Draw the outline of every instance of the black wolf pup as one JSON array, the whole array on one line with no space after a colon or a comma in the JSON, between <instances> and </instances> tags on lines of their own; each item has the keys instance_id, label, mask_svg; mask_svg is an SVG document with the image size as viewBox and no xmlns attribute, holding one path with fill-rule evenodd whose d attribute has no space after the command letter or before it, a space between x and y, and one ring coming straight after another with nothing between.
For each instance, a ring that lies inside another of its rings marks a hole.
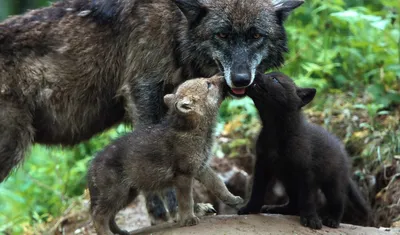
<instances>
[{"instance_id":1,"label":"black wolf pup","mask_svg":"<svg viewBox=\"0 0 400 235\"><path fill-rule=\"evenodd\" d=\"M195 79L187 81L179 86L175 94L165 95L164 100L170 110L165 119L161 123L144 127L140 127L133 132L117 140L107 147L93 160L88 175L88 182L91 201L91 212L96 230L100 235L113 233L122 234L128 233L119 229L115 222L115 216L118 211L126 206L137 196L140 191L158 191L172 186L176 188L178 204L179 218L180 225L185 226L196 225L200 220L194 215L193 206L192 184L195 177L226 204L233 206L243 203L242 199L231 194L227 189L224 183L208 165L213 139L213 132L220 104L223 98L223 76L215 76L209 79Z\"/></svg>"},{"instance_id":2,"label":"black wolf pup","mask_svg":"<svg viewBox=\"0 0 400 235\"><path fill-rule=\"evenodd\" d=\"M254 174L254 179L251 196L246 206L239 210L239 214L258 213L262 206L267 183L276 178L283 183L289 198L289 203L285 206L262 210L262 212L294 215L299 215L302 225L317 229L322 227L321 221L317 213L317 198L319 188L326 197L326 213L323 217L322 224L334 228L339 227L347 197L365 214L369 213L368 206L350 177L350 173L347 153L339 140L321 127L308 123L302 113L301 108L313 100L317 90L310 88L298 88L290 78L281 73L276 72L257 76L256 80L247 93L253 100L258 110L263 126L256 145L257 156Z\"/></svg>"}]
</instances>

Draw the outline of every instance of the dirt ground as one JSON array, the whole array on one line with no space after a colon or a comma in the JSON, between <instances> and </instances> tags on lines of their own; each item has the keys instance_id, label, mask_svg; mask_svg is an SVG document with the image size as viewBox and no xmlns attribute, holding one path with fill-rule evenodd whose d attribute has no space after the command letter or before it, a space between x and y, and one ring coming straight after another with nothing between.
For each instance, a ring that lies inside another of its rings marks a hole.
<instances>
[{"instance_id":1,"label":"dirt ground","mask_svg":"<svg viewBox=\"0 0 400 235\"><path fill-rule=\"evenodd\" d=\"M381 229L343 224L337 229L331 229L324 226L322 230L312 230L300 225L298 217L277 215L265 215L265 214L241 216L231 215L208 216L201 218L200 224L192 227L185 227L179 228L175 223L167 223L151 227L145 206L145 200L143 196L139 196L132 205L120 212L117 216L117 222L121 228L129 231L133 234L176 235L180 234L187 235L211 235L215 234L232 235L248 234L251 235L255 234L294 235L383 235L400 235L400 229L390 228L392 229ZM72 220L66 221L62 227L62 231L59 230L56 234L87 235L91 235L96 234L87 215L80 218L80 222Z\"/></svg>"},{"instance_id":2,"label":"dirt ground","mask_svg":"<svg viewBox=\"0 0 400 235\"><path fill-rule=\"evenodd\" d=\"M390 229L379 229L368 227L360 227L351 225L343 224L337 229L332 229L324 226L321 230L312 230L300 225L298 217L290 216L258 214L260 215L235 216L237 215L213 216L209 216L202 218L200 224L192 227L184 227L180 228L176 226L166 225L161 225L133 232L131 234L175 235L176 234L205 235L220 234L239 235L244 234L251 235L261 234L266 235L270 234L277 235L286 235L290 234L295 235L364 235L400 235L400 230Z\"/></svg>"}]
</instances>

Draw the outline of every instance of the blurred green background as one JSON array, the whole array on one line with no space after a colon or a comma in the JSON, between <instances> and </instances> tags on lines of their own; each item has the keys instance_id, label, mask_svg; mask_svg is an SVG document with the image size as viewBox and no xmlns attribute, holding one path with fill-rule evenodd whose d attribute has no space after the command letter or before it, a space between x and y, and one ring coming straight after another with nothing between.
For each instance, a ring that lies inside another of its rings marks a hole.
<instances>
[{"instance_id":1,"label":"blurred green background","mask_svg":"<svg viewBox=\"0 0 400 235\"><path fill-rule=\"evenodd\" d=\"M356 160L358 169L373 171L374 167L392 159L399 154L400 144L399 112L400 94L400 37L399 2L394 0L355 0L351 1L337 0L307 0L305 4L296 10L286 22L290 52L287 56L287 61L282 71L293 77L298 85L318 88L317 98L306 110L307 115L339 136L345 143L352 158ZM122 125L73 148L65 149L35 145L25 163L0 186L0 230L13 234L27 233L34 234L42 233L45 223L60 215L72 202L82 200L86 182L85 177L87 164L94 154L113 139L130 129ZM250 146L259 129L257 112L248 98L224 102L221 109L218 134L235 136L233 143L216 148L217 155L232 157L240 154L240 146ZM40 0L0 0L0 21L11 15L18 14L27 10L48 5L50 1Z\"/></svg>"}]
</instances>

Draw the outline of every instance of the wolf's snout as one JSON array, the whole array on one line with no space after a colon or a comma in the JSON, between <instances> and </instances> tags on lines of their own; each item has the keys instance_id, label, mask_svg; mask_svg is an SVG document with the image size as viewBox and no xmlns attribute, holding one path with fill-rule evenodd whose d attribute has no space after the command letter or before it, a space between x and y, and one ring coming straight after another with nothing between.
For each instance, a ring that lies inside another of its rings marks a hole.
<instances>
[{"instance_id":1,"label":"wolf's snout","mask_svg":"<svg viewBox=\"0 0 400 235\"><path fill-rule=\"evenodd\" d=\"M241 72L239 73L233 73L231 76L233 85L238 88L246 87L250 85L251 81L251 77L250 73L246 72Z\"/></svg>"}]
</instances>

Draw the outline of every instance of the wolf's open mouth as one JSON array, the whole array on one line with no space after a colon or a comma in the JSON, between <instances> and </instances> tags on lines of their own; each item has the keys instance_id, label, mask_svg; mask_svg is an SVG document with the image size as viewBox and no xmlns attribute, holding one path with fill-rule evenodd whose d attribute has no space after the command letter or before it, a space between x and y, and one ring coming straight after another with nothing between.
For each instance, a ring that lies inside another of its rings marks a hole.
<instances>
[{"instance_id":1,"label":"wolf's open mouth","mask_svg":"<svg viewBox=\"0 0 400 235\"><path fill-rule=\"evenodd\" d=\"M233 88L231 89L234 94L237 95L244 95L246 91L246 89L244 88Z\"/></svg>"}]
</instances>

